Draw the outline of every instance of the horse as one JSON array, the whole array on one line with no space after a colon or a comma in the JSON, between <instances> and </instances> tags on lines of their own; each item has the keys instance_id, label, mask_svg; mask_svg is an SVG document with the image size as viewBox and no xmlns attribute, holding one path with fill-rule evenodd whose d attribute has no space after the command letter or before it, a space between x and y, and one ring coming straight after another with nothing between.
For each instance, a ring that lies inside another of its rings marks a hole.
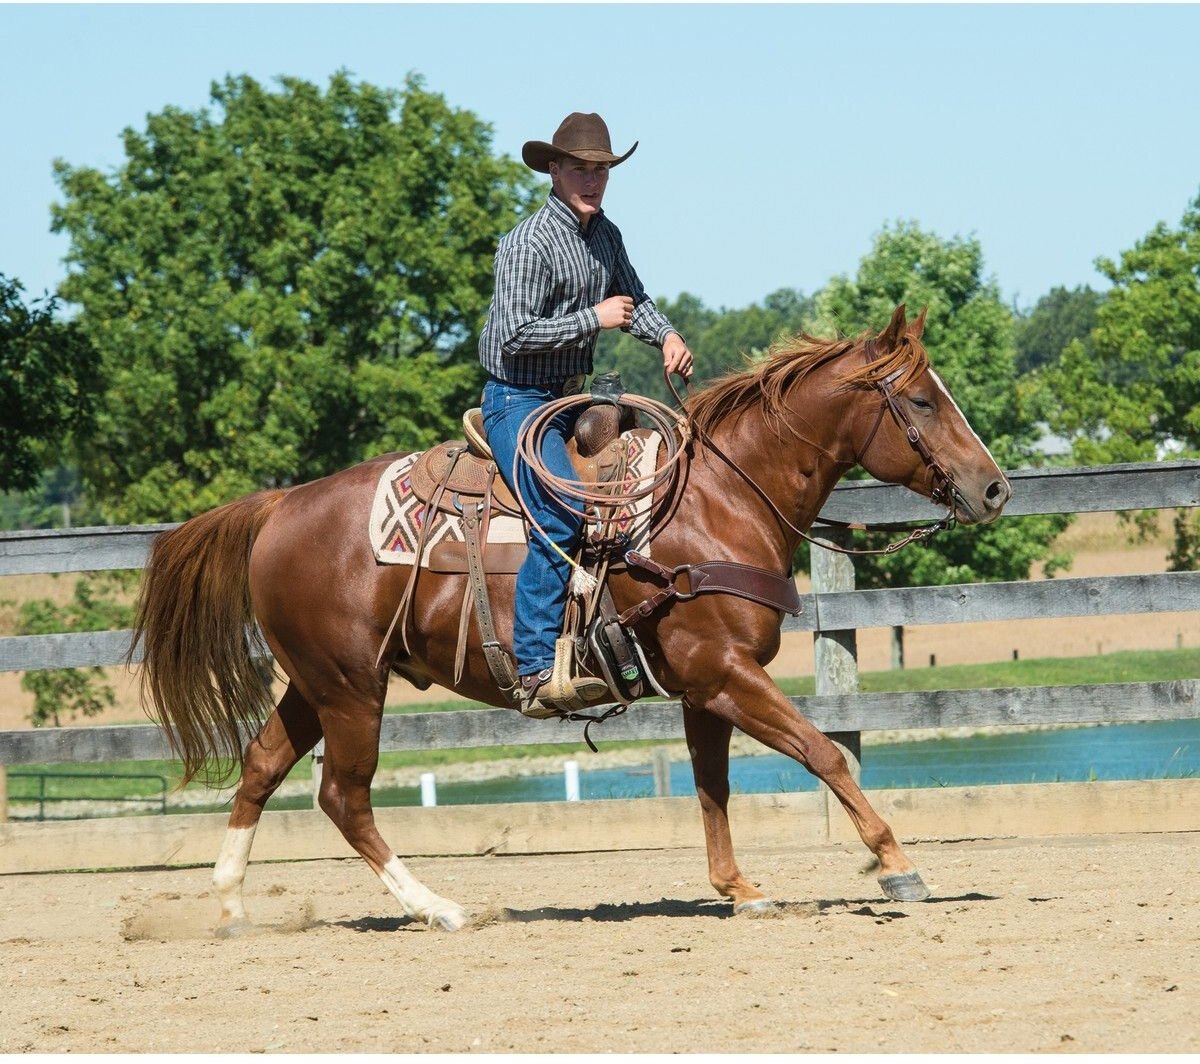
<instances>
[{"instance_id":1,"label":"horse","mask_svg":"<svg viewBox=\"0 0 1200 1064\"><path fill-rule=\"evenodd\" d=\"M471 919L464 907L418 882L376 828L370 797L389 673L425 687L434 682L469 699L496 706L511 705L488 669L475 625L455 682L457 627L467 576L422 570L415 585L406 640L390 626L410 573L405 565L377 565L365 532L376 483L392 453L302 485L254 493L192 518L155 540L137 599L133 646L143 645L142 695L183 765L184 782L224 764L241 774L213 875L222 936L249 926L242 891L254 834L267 800L299 759L324 737L324 766L318 805L393 895L406 916L452 932ZM684 399L686 461L670 490L669 519L654 533L653 557L669 575L705 558L753 568L791 586L793 555L840 477L858 464L879 481L899 484L947 506L947 517L965 525L995 521L1011 494L1010 484L934 370L921 340L926 311L910 324L902 304L880 334L827 340L803 335ZM924 901L930 892L888 825L869 804L837 747L796 709L764 670L780 648L782 607L736 593L664 595L661 578L631 565L608 573L608 585L662 689L679 699L704 830L709 881L738 913L777 904L742 875L735 857L727 812L729 744L734 727L799 762L835 794L877 862L880 890L893 901ZM490 573L487 581L499 640L510 647L515 576ZM288 683L276 706L247 636L256 626ZM636 611L656 591L660 605Z\"/></svg>"}]
</instances>

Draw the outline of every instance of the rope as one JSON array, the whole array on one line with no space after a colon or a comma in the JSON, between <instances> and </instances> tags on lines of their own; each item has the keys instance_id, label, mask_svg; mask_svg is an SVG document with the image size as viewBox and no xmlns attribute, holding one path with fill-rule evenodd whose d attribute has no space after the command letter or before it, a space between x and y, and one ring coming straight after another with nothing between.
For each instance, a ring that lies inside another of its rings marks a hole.
<instances>
[{"instance_id":1,"label":"rope","mask_svg":"<svg viewBox=\"0 0 1200 1064\"><path fill-rule=\"evenodd\" d=\"M629 490L616 491L611 483L563 478L551 473L542 458L542 449L549 423L558 414L575 406L590 405L595 401L591 395L581 394L561 397L543 405L526 417L518 432L518 444L512 471L514 494L531 525L556 552L575 569L575 579L587 577L580 565L550 538L534 517L520 487L518 465L523 460L532 472L566 511L586 521L589 505L594 511L601 506L613 508L632 504L652 494L673 476L677 465L684 458L686 441L690 438L690 426L685 417L654 399L626 393L611 402L618 406L625 406L646 414L666 443L667 458L653 473L633 478ZM571 502L582 503L583 509L577 509ZM577 589L583 594L591 588L585 587Z\"/></svg>"}]
</instances>

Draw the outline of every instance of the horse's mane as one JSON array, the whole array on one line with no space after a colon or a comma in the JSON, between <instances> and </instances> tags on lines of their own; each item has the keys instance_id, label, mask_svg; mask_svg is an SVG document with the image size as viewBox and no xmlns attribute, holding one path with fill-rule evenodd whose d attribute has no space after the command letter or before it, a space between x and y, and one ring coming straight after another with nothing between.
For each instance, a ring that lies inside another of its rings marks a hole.
<instances>
[{"instance_id":1,"label":"horse's mane","mask_svg":"<svg viewBox=\"0 0 1200 1064\"><path fill-rule=\"evenodd\" d=\"M822 339L803 333L772 345L765 357L756 362L746 358L746 367L714 379L705 389L689 399L684 406L694 429L702 435L729 418L736 417L754 407L761 407L766 420L777 428L786 418L786 398L791 389L817 367L864 347L874 334L865 332L854 338ZM929 367L928 355L920 341L906 332L892 350L839 375L836 383L843 389L871 386L897 374L892 384L899 392Z\"/></svg>"}]
</instances>

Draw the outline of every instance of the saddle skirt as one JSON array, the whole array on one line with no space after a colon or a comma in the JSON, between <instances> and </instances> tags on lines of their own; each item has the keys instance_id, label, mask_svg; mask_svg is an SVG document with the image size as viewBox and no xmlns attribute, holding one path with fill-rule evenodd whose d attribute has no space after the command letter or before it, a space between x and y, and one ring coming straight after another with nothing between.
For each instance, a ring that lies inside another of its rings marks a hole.
<instances>
[{"instance_id":1,"label":"saddle skirt","mask_svg":"<svg viewBox=\"0 0 1200 1064\"><path fill-rule=\"evenodd\" d=\"M461 517L463 506L475 506L485 497L494 462L478 453L478 441L444 443L428 451L404 456L387 465L377 483L370 516L369 537L376 560L383 564L413 565L424 527L428 524L419 566L441 572L467 572L466 538ZM640 479L654 474L663 440L657 431L632 428L589 455L587 443L573 441L568 447L579 481L598 482L605 465L621 465L612 459L624 459L619 491L628 493ZM525 556L528 529L516 501L500 476L492 480L492 512L487 531L486 570L490 572L516 572ZM621 507L615 516L604 523L629 537L632 548L648 556L652 501L650 495ZM448 481L445 474L454 464Z\"/></svg>"}]
</instances>

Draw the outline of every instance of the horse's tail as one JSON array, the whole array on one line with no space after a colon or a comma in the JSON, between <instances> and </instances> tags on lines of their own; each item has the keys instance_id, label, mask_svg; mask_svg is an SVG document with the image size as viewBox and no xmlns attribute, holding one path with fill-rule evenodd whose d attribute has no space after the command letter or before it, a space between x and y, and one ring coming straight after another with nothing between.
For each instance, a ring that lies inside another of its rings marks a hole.
<instances>
[{"instance_id":1,"label":"horse's tail","mask_svg":"<svg viewBox=\"0 0 1200 1064\"><path fill-rule=\"evenodd\" d=\"M262 527L285 490L256 493L200 515L157 537L144 570L129 654L130 661L140 641L143 649L141 688L143 703L165 730L170 747L183 764L182 786L201 773L208 782L224 782L244 767L244 725L260 723L273 702L268 679L255 665L253 652L262 646L251 606L248 575L251 548Z\"/></svg>"}]
</instances>

